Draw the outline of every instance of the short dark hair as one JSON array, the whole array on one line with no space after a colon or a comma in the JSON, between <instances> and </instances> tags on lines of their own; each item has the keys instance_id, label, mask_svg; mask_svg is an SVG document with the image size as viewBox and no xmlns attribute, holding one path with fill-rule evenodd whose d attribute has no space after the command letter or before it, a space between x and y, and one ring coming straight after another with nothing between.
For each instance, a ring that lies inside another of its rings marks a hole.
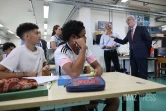
<instances>
[{"instance_id":1,"label":"short dark hair","mask_svg":"<svg viewBox=\"0 0 166 111\"><path fill-rule=\"evenodd\" d=\"M16 32L17 36L19 36L22 40L23 38L24 33L35 29L38 29L38 26L36 24L30 23L23 23L21 24L17 27Z\"/></svg>"},{"instance_id":2,"label":"short dark hair","mask_svg":"<svg viewBox=\"0 0 166 111\"><path fill-rule=\"evenodd\" d=\"M57 25L55 25L53 28L52 32L52 36L56 34L55 30L59 29L57 28L61 26Z\"/></svg>"},{"instance_id":3,"label":"short dark hair","mask_svg":"<svg viewBox=\"0 0 166 111\"><path fill-rule=\"evenodd\" d=\"M73 34L78 36L79 34L79 32L80 34L82 30L85 29L83 22L74 20L70 20L70 21L63 25L62 32L62 37L65 42L69 41L71 35Z\"/></svg>"},{"instance_id":4,"label":"short dark hair","mask_svg":"<svg viewBox=\"0 0 166 111\"><path fill-rule=\"evenodd\" d=\"M4 43L2 48L3 50L4 51L10 48L10 47L14 47L15 48L16 47L15 44L11 43L12 42L7 42L5 43Z\"/></svg>"}]
</instances>

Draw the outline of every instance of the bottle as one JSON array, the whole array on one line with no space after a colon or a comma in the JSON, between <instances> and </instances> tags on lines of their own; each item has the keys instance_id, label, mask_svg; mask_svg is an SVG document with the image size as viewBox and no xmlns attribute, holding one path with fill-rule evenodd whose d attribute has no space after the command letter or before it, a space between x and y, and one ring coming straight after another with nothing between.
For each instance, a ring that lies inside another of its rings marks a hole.
<instances>
[{"instance_id":1,"label":"bottle","mask_svg":"<svg viewBox=\"0 0 166 111\"><path fill-rule=\"evenodd\" d=\"M50 76L50 71L42 71L42 76Z\"/></svg>"},{"instance_id":2,"label":"bottle","mask_svg":"<svg viewBox=\"0 0 166 111\"><path fill-rule=\"evenodd\" d=\"M83 74L87 74L87 67L85 66L84 65Z\"/></svg>"}]
</instances>

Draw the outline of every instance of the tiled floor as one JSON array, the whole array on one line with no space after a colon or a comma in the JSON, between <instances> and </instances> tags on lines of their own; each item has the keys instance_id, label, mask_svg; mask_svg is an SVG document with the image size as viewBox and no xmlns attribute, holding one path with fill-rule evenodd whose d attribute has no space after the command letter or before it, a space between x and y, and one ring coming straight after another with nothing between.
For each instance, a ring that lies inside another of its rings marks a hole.
<instances>
[{"instance_id":1,"label":"tiled floor","mask_svg":"<svg viewBox=\"0 0 166 111\"><path fill-rule=\"evenodd\" d=\"M140 99L140 111L166 111L166 91L162 91L164 92L158 92L154 94L148 93L150 94L148 94L143 98ZM153 78L149 78L150 81L153 81L158 83L165 84L166 86L166 77L162 77L164 78L159 78L155 81ZM127 101L127 111L134 111L134 107L133 103L134 105L133 101ZM102 111L103 107L104 107L103 104L99 104L98 109L98 111ZM120 106L118 111L122 111L122 101L121 101ZM153 76L152 74L151 76ZM121 100L121 96L120 99Z\"/></svg>"}]
</instances>

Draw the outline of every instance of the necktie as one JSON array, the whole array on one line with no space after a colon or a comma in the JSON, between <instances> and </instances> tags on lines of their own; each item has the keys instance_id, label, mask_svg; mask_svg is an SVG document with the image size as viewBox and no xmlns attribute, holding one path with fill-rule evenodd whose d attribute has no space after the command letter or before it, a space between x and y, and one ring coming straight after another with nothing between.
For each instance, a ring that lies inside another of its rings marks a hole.
<instances>
[{"instance_id":1,"label":"necktie","mask_svg":"<svg viewBox=\"0 0 166 111\"><path fill-rule=\"evenodd\" d=\"M134 28L132 28L131 33L131 37L133 41L134 29Z\"/></svg>"}]
</instances>

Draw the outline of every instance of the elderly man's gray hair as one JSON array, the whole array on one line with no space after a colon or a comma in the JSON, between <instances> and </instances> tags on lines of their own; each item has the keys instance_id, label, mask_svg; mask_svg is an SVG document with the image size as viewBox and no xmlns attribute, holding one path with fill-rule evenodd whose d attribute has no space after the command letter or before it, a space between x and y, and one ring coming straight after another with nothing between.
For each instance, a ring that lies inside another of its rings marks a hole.
<instances>
[{"instance_id":1,"label":"elderly man's gray hair","mask_svg":"<svg viewBox=\"0 0 166 111\"><path fill-rule=\"evenodd\" d=\"M136 18L132 15L128 15L130 16L127 16L126 20L132 18L134 20L136 21L134 22L137 22Z\"/></svg>"},{"instance_id":2,"label":"elderly man's gray hair","mask_svg":"<svg viewBox=\"0 0 166 111\"><path fill-rule=\"evenodd\" d=\"M129 17L128 15L126 19L131 18L135 20L135 17L133 15L129 15Z\"/></svg>"}]
</instances>

